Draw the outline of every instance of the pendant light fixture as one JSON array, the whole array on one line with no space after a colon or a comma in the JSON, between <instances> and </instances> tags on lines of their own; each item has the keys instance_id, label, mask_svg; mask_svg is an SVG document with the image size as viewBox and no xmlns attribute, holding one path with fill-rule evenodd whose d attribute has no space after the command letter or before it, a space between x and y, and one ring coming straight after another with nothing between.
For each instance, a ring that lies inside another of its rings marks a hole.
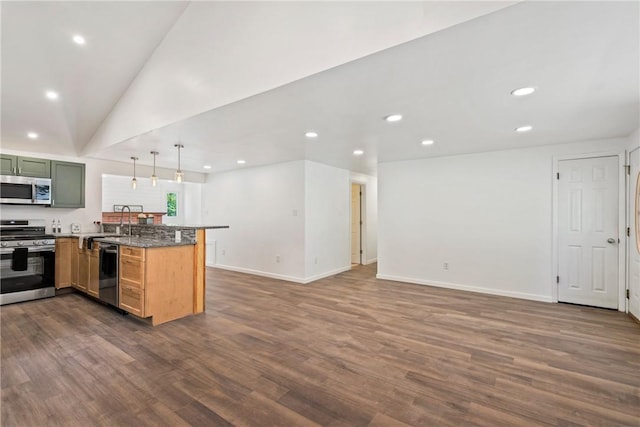
<instances>
[{"instance_id":1,"label":"pendant light fixture","mask_svg":"<svg viewBox=\"0 0 640 427\"><path fill-rule=\"evenodd\" d=\"M180 157L181 149L185 147L181 144L179 143L174 145L178 150L178 165L177 169L175 173L175 181L179 183L183 182L184 174L181 169L181 159Z\"/></svg>"},{"instance_id":2,"label":"pendant light fixture","mask_svg":"<svg viewBox=\"0 0 640 427\"><path fill-rule=\"evenodd\" d=\"M156 151L152 151L150 152L153 156L153 172L151 178L151 182L153 187L156 187L158 178L157 179L156 172L156 156L160 153Z\"/></svg>"},{"instance_id":3,"label":"pendant light fixture","mask_svg":"<svg viewBox=\"0 0 640 427\"><path fill-rule=\"evenodd\" d=\"M132 188L135 189L136 189L137 185L136 172L136 162L138 159L138 157L136 157L132 156L131 159L132 159L134 164L133 173L133 177L131 183Z\"/></svg>"}]
</instances>

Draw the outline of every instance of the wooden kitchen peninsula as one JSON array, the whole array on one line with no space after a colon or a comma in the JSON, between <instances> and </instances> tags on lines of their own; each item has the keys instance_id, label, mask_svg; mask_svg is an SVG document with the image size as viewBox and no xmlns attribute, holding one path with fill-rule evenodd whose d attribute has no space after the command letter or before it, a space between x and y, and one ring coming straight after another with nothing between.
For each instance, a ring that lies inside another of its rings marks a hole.
<instances>
[{"instance_id":1,"label":"wooden kitchen peninsula","mask_svg":"<svg viewBox=\"0 0 640 427\"><path fill-rule=\"evenodd\" d=\"M114 236L115 232L128 231L128 225L124 225L124 230L116 230L116 224L104 224L104 233L78 236L61 236L57 242L60 257L56 259L56 266L69 265L68 269L59 271L69 271L68 278L61 275L56 279L56 287L72 286L82 292L94 297L99 296L89 290L97 287L91 285L96 280L98 266L97 259L83 267L83 260L93 260L100 245L115 245L119 246L118 267L118 307L138 317L149 319L153 326L190 315L204 312L206 283L205 267L206 239L205 229L228 228L228 226L194 226L142 225L132 224L131 229L131 236ZM90 241L93 247L89 248L78 239Z\"/></svg>"}]
</instances>

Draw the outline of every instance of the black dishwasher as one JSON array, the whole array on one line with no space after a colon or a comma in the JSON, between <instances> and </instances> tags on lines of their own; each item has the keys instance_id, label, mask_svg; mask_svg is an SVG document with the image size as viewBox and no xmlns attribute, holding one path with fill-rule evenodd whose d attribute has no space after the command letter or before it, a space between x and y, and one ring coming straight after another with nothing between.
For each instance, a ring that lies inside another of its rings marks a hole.
<instances>
[{"instance_id":1,"label":"black dishwasher","mask_svg":"<svg viewBox=\"0 0 640 427\"><path fill-rule=\"evenodd\" d=\"M99 262L100 266L99 283L99 293L98 298L102 301L118 308L119 302L118 293L118 245L101 244L100 249Z\"/></svg>"}]
</instances>

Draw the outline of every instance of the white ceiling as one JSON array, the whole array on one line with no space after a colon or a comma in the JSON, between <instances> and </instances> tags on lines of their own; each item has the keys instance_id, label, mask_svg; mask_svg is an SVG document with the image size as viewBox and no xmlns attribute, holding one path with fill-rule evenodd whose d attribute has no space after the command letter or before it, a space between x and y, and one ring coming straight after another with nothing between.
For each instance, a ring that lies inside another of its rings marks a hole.
<instances>
[{"instance_id":1,"label":"white ceiling","mask_svg":"<svg viewBox=\"0 0 640 427\"><path fill-rule=\"evenodd\" d=\"M186 7L186 3L172 2L10 2L1 2L2 84L1 135L2 147L47 153L75 154L81 151L104 119L125 92L133 79ZM45 99L45 90L58 91L60 97L55 103ZM82 34L88 43L84 46L76 45L70 41L75 34ZM36 131L41 137L33 142L25 137L28 131Z\"/></svg>"},{"instance_id":2,"label":"white ceiling","mask_svg":"<svg viewBox=\"0 0 640 427\"><path fill-rule=\"evenodd\" d=\"M26 142L25 133L40 120L61 138L72 141L74 150L93 157L124 161L135 154L142 164L151 164L150 150L160 151L158 166L175 167L177 157L173 145L179 140L184 144L182 169L205 173L204 164L213 165L212 172L292 160L307 159L374 175L379 162L625 136L640 127L640 31L638 2L528 2L480 10L477 3L457 3L457 15L439 26L425 26L432 14L423 13L414 31L397 36L393 29L412 14L398 13L387 28L389 36L382 43L358 47L313 67L279 74L279 79L258 82L259 73L234 82L239 88L222 96L174 98L180 108L153 110L154 99L139 88L163 82L158 75L185 36L184 21L192 6L184 10L184 4L154 2L137 5L136 14L125 13L134 32L134 21L144 20L145 35L136 49L124 38L118 39L112 28L101 28L98 17L91 27L98 29L113 55L82 63L84 77L91 75L91 91L70 82L58 104L43 101L41 78L16 51L43 53L38 61L46 70L48 62L61 65L51 58L62 23L30 23L49 26L23 44L12 39L6 56L7 34L21 34L20 23L6 25L7 14L28 21L28 7L2 5L2 139L3 147L54 153L51 142ZM197 60L193 60L194 75L201 72L191 90L215 90L216 81L205 81ZM510 96L511 89L532 85L539 91L523 99ZM401 122L390 124L381 118L396 111L405 115ZM65 44L66 60L80 68L71 45ZM94 8L81 9L69 3L75 14L94 16ZM513 128L526 124L534 125L534 131L517 135ZM315 130L321 135L313 141L303 137L306 130ZM184 118L173 120L188 111L190 98L198 105ZM100 107L78 120L94 100ZM418 144L425 137L437 142L428 148ZM116 63L113 53L121 50L127 53ZM361 54L385 46L395 46L369 55ZM61 111L74 111L75 117L59 117ZM353 157L353 149L364 149L364 156ZM307 14L304 2L293 12ZM236 159L246 159L247 165L237 166ZM243 92L242 82L255 83ZM272 58L281 58L286 52L274 52ZM169 29L176 18L180 24ZM108 66L104 73L97 64ZM415 38L417 33L433 33ZM266 62L264 68L275 74Z\"/></svg>"}]
</instances>

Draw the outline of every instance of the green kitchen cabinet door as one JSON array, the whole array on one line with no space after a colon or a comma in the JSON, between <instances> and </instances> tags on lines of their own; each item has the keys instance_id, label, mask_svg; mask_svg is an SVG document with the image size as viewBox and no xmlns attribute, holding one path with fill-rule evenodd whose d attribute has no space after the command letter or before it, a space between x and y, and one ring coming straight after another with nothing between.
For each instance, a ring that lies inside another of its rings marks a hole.
<instances>
[{"instance_id":1,"label":"green kitchen cabinet door","mask_svg":"<svg viewBox=\"0 0 640 427\"><path fill-rule=\"evenodd\" d=\"M0 154L0 174L5 175L15 175L17 171L17 156L14 155Z\"/></svg>"},{"instance_id":2,"label":"green kitchen cabinet door","mask_svg":"<svg viewBox=\"0 0 640 427\"><path fill-rule=\"evenodd\" d=\"M52 191L52 202L51 207L58 208L85 208L85 164L59 161L51 160L51 167Z\"/></svg>"},{"instance_id":3,"label":"green kitchen cabinet door","mask_svg":"<svg viewBox=\"0 0 640 427\"><path fill-rule=\"evenodd\" d=\"M43 178L51 178L51 161L47 159L17 156L17 174L23 176Z\"/></svg>"}]
</instances>

